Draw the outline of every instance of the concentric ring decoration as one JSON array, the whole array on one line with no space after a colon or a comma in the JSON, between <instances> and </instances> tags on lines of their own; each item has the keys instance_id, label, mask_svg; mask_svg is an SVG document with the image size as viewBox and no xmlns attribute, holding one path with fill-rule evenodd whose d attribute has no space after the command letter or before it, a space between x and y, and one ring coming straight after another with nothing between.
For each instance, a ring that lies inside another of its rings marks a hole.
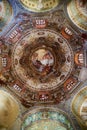
<instances>
[{"instance_id":1,"label":"concentric ring decoration","mask_svg":"<svg viewBox=\"0 0 87 130\"><path fill-rule=\"evenodd\" d=\"M74 58L72 49L67 40L64 39L60 34L55 32L56 31L49 30L45 29L47 30L34 30L27 33L19 42L14 45L12 52L12 62L13 74L26 86L31 89L36 91L43 90L52 90L64 83L64 82L69 76L73 68L73 61L74 63L73 56Z\"/></svg>"}]
</instances>

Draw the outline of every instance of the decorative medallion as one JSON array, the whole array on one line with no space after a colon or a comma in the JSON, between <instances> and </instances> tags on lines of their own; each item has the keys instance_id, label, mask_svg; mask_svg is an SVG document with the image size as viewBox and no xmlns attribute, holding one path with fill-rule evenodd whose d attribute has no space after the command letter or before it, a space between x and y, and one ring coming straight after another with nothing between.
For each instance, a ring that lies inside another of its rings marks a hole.
<instances>
[{"instance_id":1,"label":"decorative medallion","mask_svg":"<svg viewBox=\"0 0 87 130\"><path fill-rule=\"evenodd\" d=\"M53 90L63 84L64 82L69 76L72 70L73 66L73 52L68 42L59 34L53 31L49 30L33 30L33 31L28 33L23 39L18 42L20 43L15 44L13 49L12 52L12 68L14 73L13 74L26 86L30 89L37 91L48 90Z\"/></svg>"},{"instance_id":2,"label":"decorative medallion","mask_svg":"<svg viewBox=\"0 0 87 130\"><path fill-rule=\"evenodd\" d=\"M35 67L36 71L42 72L44 76L45 75L48 73L49 73L53 66L54 62L54 58L50 51L45 48L41 48L43 49L39 49L32 54L31 59L33 66Z\"/></svg>"}]
</instances>

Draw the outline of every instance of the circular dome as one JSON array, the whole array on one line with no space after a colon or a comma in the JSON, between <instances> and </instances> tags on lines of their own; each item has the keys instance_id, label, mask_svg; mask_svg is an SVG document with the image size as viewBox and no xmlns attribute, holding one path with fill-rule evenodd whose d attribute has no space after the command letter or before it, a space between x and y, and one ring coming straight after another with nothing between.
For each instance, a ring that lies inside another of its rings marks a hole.
<instances>
[{"instance_id":1,"label":"circular dome","mask_svg":"<svg viewBox=\"0 0 87 130\"><path fill-rule=\"evenodd\" d=\"M67 129L71 130L75 130L75 129L72 124L71 121L67 115L67 114L60 110L52 107L43 107L41 108L36 108L31 111L30 111L24 115L24 118L21 126L21 130L69 130Z\"/></svg>"},{"instance_id":2,"label":"circular dome","mask_svg":"<svg viewBox=\"0 0 87 130\"><path fill-rule=\"evenodd\" d=\"M44 12L52 9L58 5L59 1L60 0L20 0L20 1L25 8L31 11L36 12Z\"/></svg>"},{"instance_id":3,"label":"circular dome","mask_svg":"<svg viewBox=\"0 0 87 130\"><path fill-rule=\"evenodd\" d=\"M68 14L72 22L79 28L85 31L87 31L87 2L86 0L84 4L82 0L73 0L70 2L69 3L67 6L67 8Z\"/></svg>"},{"instance_id":4,"label":"circular dome","mask_svg":"<svg viewBox=\"0 0 87 130\"><path fill-rule=\"evenodd\" d=\"M1 128L6 128L11 126L11 124L12 126L17 117L19 113L19 107L15 99L8 93L3 90L0 90L0 128L3 127Z\"/></svg>"},{"instance_id":5,"label":"circular dome","mask_svg":"<svg viewBox=\"0 0 87 130\"><path fill-rule=\"evenodd\" d=\"M7 25L11 18L12 14L12 8L8 1L6 0L2 0L4 1L0 0L0 30L1 32L4 26L5 28L5 25Z\"/></svg>"},{"instance_id":6,"label":"circular dome","mask_svg":"<svg viewBox=\"0 0 87 130\"><path fill-rule=\"evenodd\" d=\"M67 41L59 34L53 31L49 30L33 30L32 32L28 32L30 33L22 39L19 43L15 44L13 51L12 58L12 62L13 74L27 87L31 89L36 91L45 90L52 90L64 83L64 81L68 78L71 73L73 66L73 52L71 47ZM68 60L69 59L71 60Z\"/></svg>"}]
</instances>

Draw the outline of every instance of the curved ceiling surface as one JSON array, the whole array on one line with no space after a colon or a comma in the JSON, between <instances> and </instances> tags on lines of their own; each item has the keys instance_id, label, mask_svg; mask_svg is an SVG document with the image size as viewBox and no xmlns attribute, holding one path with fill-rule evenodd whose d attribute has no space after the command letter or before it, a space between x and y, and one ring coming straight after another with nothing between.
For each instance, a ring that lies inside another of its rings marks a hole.
<instances>
[{"instance_id":1,"label":"curved ceiling surface","mask_svg":"<svg viewBox=\"0 0 87 130\"><path fill-rule=\"evenodd\" d=\"M29 32L29 35L25 36L21 41L14 46L12 57L12 66L14 73L18 79L25 84L25 86L36 91L40 91L53 90L59 86L64 83L64 81L68 78L71 73L73 66L74 58L72 49L67 41L59 34L54 31L49 30L45 29L47 30L42 30L40 31L34 30L31 32ZM69 57L69 61L67 60ZM55 43L55 47L54 45Z\"/></svg>"},{"instance_id":2,"label":"curved ceiling surface","mask_svg":"<svg viewBox=\"0 0 87 130\"><path fill-rule=\"evenodd\" d=\"M27 9L34 12L44 12L50 10L54 8L59 4L59 0L20 0L20 3Z\"/></svg>"},{"instance_id":3,"label":"curved ceiling surface","mask_svg":"<svg viewBox=\"0 0 87 130\"><path fill-rule=\"evenodd\" d=\"M49 102L54 103L58 103L62 101L63 100L67 99L67 95L71 95L71 91L75 89L78 84L82 82L82 79L79 79L80 72L83 66L85 66L85 62L86 58L85 55L84 50L82 50L83 43L82 39L79 38L81 37L76 38L76 33L72 27L69 24L64 15L63 11L59 10L60 11L55 11L51 14L45 13L47 14L42 16L44 17L36 16L31 17L32 15L22 12L24 13L18 13L16 17L14 17L14 21L11 25L11 28L3 33L0 44L1 50L0 61L1 75L0 80L1 78L1 83L3 84L13 92L18 95L23 105L27 106L27 107L34 104L34 102L42 103L43 102L47 103Z\"/></svg>"},{"instance_id":4,"label":"curved ceiling surface","mask_svg":"<svg viewBox=\"0 0 87 130\"><path fill-rule=\"evenodd\" d=\"M87 2L86 0L84 4L84 1L80 0L72 0L67 6L67 8L68 14L72 22L78 27L82 30L87 31Z\"/></svg>"},{"instance_id":5,"label":"curved ceiling surface","mask_svg":"<svg viewBox=\"0 0 87 130\"><path fill-rule=\"evenodd\" d=\"M12 96L7 92L3 90L0 90L0 126L2 127L6 127L4 128L12 126L19 114L19 106L17 102L16 101L13 96Z\"/></svg>"},{"instance_id":6,"label":"curved ceiling surface","mask_svg":"<svg viewBox=\"0 0 87 130\"><path fill-rule=\"evenodd\" d=\"M42 108L40 107L39 109L39 107L31 111L26 113L24 116L24 121L23 121L21 126L21 130L69 130L67 129L71 130L75 130L73 125L71 121L66 114L67 113L65 113L62 111L58 109L50 107L42 107Z\"/></svg>"},{"instance_id":7,"label":"curved ceiling surface","mask_svg":"<svg viewBox=\"0 0 87 130\"><path fill-rule=\"evenodd\" d=\"M8 24L11 19L12 15L12 8L8 1L6 0L2 0L4 1L0 0L0 31L4 30L3 29L3 27L4 27Z\"/></svg>"},{"instance_id":8,"label":"curved ceiling surface","mask_svg":"<svg viewBox=\"0 0 87 130\"><path fill-rule=\"evenodd\" d=\"M84 88L83 83L87 86L87 34L85 28L81 27L77 24L72 24L67 15L68 6L70 8L71 3L75 3L71 5L73 5L77 5L79 1L70 1L70 5L67 6L67 2L61 1L61 2L54 0L38 0L39 4L37 5L37 0L27 1L29 0L24 1L20 0L11 0L5 1L7 0L1 0L0 3L3 8L0 13L5 19L4 25L0 24L1 29L0 38L0 89L5 89L9 93L13 94L18 101L19 105L24 109L21 109L21 114L20 120L23 116L25 111L29 109L29 107L39 105L56 105L60 108L67 112L71 117L76 126L76 130L80 130L78 123L76 123L76 117L74 119L70 109L71 105L72 97L81 89L79 88ZM64 113L59 110L49 108L44 110L39 108L34 111L30 111L31 113L27 112L24 117L22 121L23 130L34 130L41 129L38 124L41 124L42 129L48 130L51 129L55 130L60 129L64 130L73 129L72 123L71 122ZM40 9L34 8L30 9L30 7L25 7L28 2L34 2L36 7L38 6ZM83 116L83 109L86 104L86 100L82 93L80 93L84 99L83 103L81 110L82 120ZM82 10L81 12L81 6L78 11L77 11L76 6L74 6L77 12L74 11L73 16L74 14L80 17L76 14L79 12L86 16ZM45 2L48 2L50 6L49 8L42 8ZM12 13L12 8L14 11L13 17L9 24L8 20L10 20ZM86 20L82 21L78 20L81 22L86 23ZM81 103L75 102L76 106ZM5 7L6 5L6 14L5 11ZM53 1L56 4L52 4ZM3 21L1 18L1 23ZM75 112L78 114L78 111ZM49 126L52 125L52 127Z\"/></svg>"}]
</instances>

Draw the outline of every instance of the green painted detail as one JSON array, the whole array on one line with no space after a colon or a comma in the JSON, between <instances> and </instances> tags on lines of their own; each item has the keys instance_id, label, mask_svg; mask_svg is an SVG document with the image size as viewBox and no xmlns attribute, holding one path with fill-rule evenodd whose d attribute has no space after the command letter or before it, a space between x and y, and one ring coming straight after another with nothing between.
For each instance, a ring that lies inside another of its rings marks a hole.
<instances>
[{"instance_id":1,"label":"green painted detail","mask_svg":"<svg viewBox=\"0 0 87 130\"><path fill-rule=\"evenodd\" d=\"M48 121L42 121L44 120L37 122L34 123L30 126L25 129L28 130L66 130L68 129L64 127L59 124L57 124L59 123L55 121L53 122L52 120Z\"/></svg>"},{"instance_id":2,"label":"green painted detail","mask_svg":"<svg viewBox=\"0 0 87 130\"><path fill-rule=\"evenodd\" d=\"M61 130L59 129L64 130L70 129L68 130L74 130L72 125L69 119L64 115L60 113L53 111L49 111L51 112L39 112L32 114L28 116L27 115L27 119L26 117L24 121L22 124L22 128L21 130ZM52 121L55 125L55 129L54 127L53 129L54 125L50 125L52 124ZM39 126L43 125L42 126L42 127ZM43 123L44 121L44 125ZM35 129L34 128L35 126Z\"/></svg>"}]
</instances>

